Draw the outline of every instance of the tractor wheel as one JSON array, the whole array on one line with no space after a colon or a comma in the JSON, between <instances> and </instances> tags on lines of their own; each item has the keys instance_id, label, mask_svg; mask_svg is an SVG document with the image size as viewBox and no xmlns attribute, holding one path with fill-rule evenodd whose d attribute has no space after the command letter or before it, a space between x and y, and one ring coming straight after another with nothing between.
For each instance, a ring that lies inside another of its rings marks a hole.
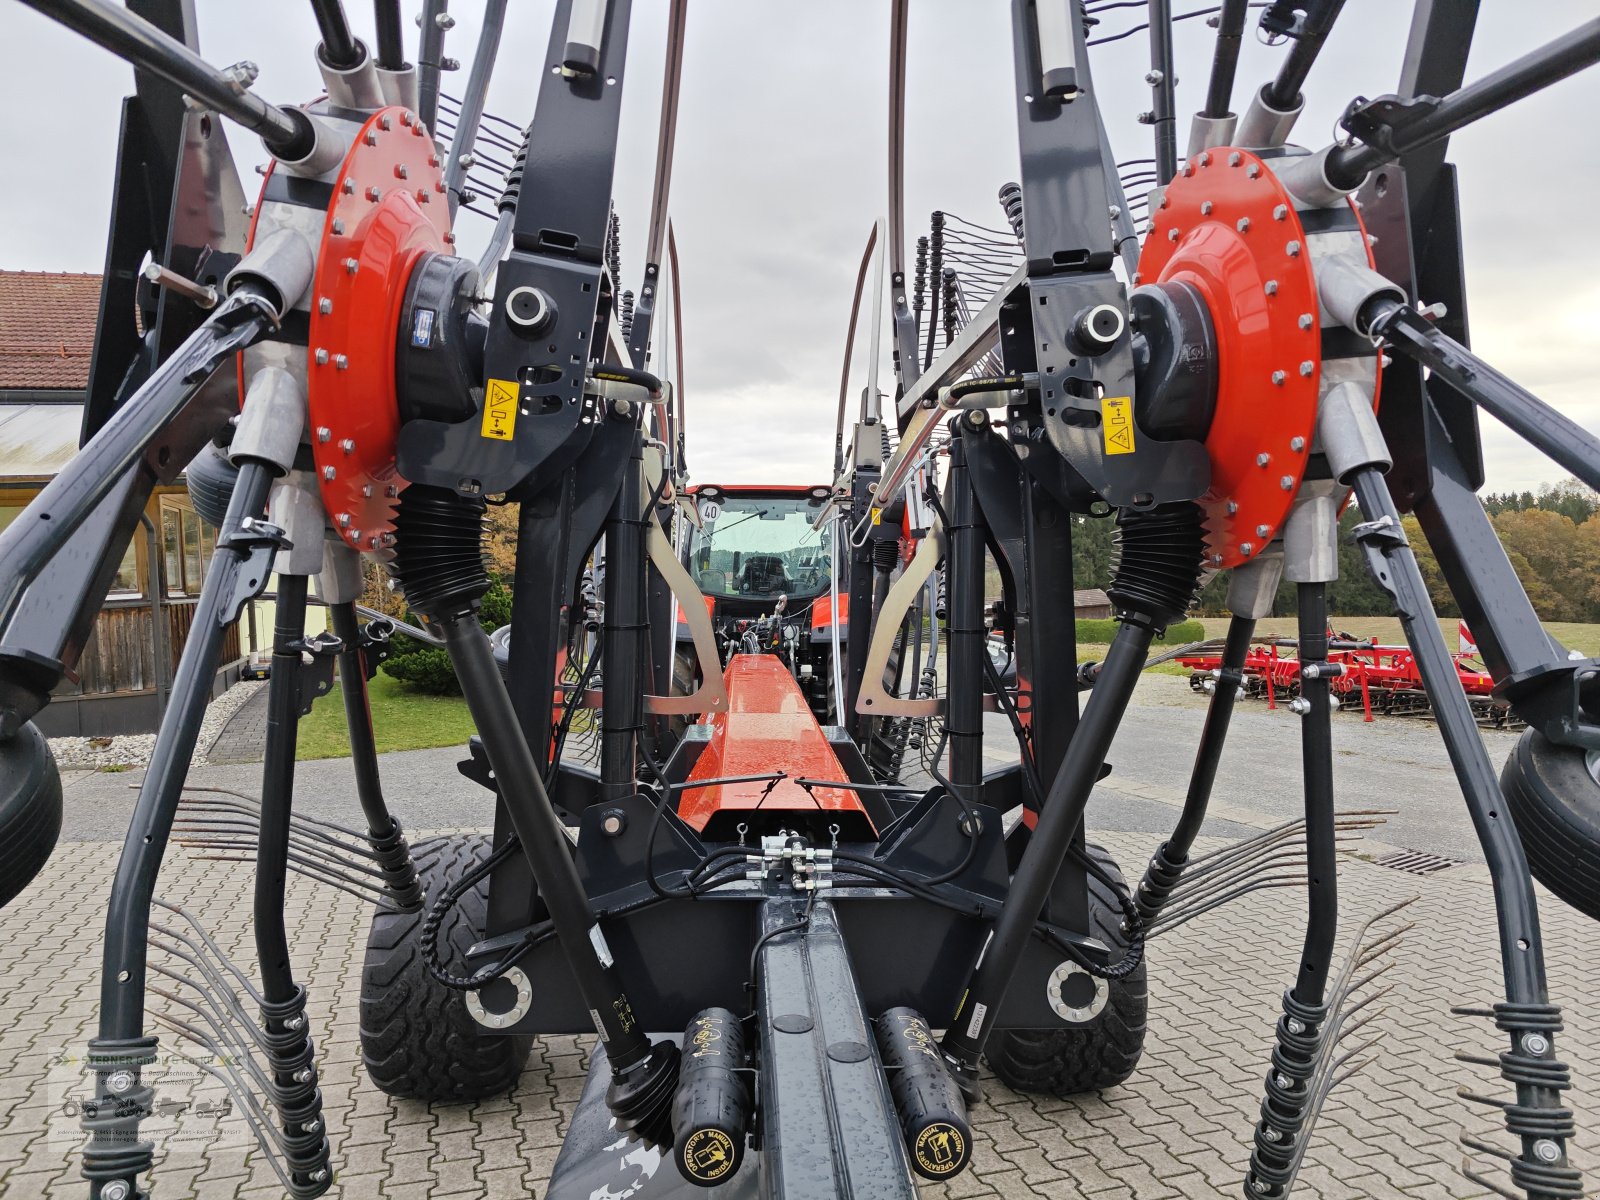
<instances>
[{"instance_id":1,"label":"tractor wheel","mask_svg":"<svg viewBox=\"0 0 1600 1200\"><path fill-rule=\"evenodd\" d=\"M4 906L26 887L46 863L57 842L63 820L63 794L58 770L48 742L31 722L24 723L14 737L0 742L0 906Z\"/></svg>"},{"instance_id":2,"label":"tractor wheel","mask_svg":"<svg viewBox=\"0 0 1600 1200\"><path fill-rule=\"evenodd\" d=\"M1600 920L1600 754L1552 742L1531 728L1524 733L1508 759L1502 774L1502 787L1534 877L1564 901L1589 916Z\"/></svg>"},{"instance_id":3,"label":"tractor wheel","mask_svg":"<svg viewBox=\"0 0 1600 1200\"><path fill-rule=\"evenodd\" d=\"M1144 961L1124 978L1109 981L1109 994L1104 1009L1089 1022L1061 1029L997 1031L990 1039L985 1057L996 1078L1015 1091L1065 1096L1098 1091L1121 1083L1131 1076L1141 1057L1147 1025L1148 986ZM1128 943L1121 929L1122 911L1118 898L1094 875L1088 877L1091 931L1113 950L1113 962ZM1126 885L1116 863L1103 847L1090 843L1087 852L1125 893Z\"/></svg>"},{"instance_id":4,"label":"tractor wheel","mask_svg":"<svg viewBox=\"0 0 1600 1200\"><path fill-rule=\"evenodd\" d=\"M405 912L381 903L373 915L364 960L360 1006L360 1039L366 1072L379 1089L390 1096L428 1101L469 1102L505 1093L516 1084L529 1055L532 1037L493 1035L469 1014L465 992L444 987L429 974L421 956L420 933L425 916L444 888L488 857L492 840L484 834L425 839L414 846L418 875L426 896L422 909ZM483 936L488 879L461 896L440 929L438 945L445 969L455 975L469 974L465 951Z\"/></svg>"}]
</instances>

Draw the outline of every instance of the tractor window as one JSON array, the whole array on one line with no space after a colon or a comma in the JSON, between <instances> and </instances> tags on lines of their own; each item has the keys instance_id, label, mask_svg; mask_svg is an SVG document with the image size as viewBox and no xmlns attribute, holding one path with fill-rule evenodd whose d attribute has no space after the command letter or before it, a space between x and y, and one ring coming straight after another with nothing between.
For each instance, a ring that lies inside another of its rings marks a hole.
<instances>
[{"instance_id":1,"label":"tractor window","mask_svg":"<svg viewBox=\"0 0 1600 1200\"><path fill-rule=\"evenodd\" d=\"M735 497L720 496L714 501L701 501L702 528L692 530L689 551L689 567L703 594L714 597L809 598L827 590L831 565L827 534L810 528L821 503L808 497L758 496Z\"/></svg>"}]
</instances>

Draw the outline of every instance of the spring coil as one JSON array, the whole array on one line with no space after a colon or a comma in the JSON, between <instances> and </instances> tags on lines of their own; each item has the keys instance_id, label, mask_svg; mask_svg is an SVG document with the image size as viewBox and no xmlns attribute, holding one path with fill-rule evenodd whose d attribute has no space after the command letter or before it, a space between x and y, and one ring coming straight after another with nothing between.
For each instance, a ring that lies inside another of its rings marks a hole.
<instances>
[{"instance_id":1,"label":"spring coil","mask_svg":"<svg viewBox=\"0 0 1600 1200\"><path fill-rule=\"evenodd\" d=\"M916 246L912 308L917 328L920 330L922 313L925 305L927 281L927 267L929 240L927 236L922 236L917 239Z\"/></svg>"},{"instance_id":2,"label":"spring coil","mask_svg":"<svg viewBox=\"0 0 1600 1200\"><path fill-rule=\"evenodd\" d=\"M1024 242L1024 229L1022 205L1023 195L1020 186L1014 182L1008 182L999 189L998 198L1007 219L1019 244Z\"/></svg>"},{"instance_id":3,"label":"spring coil","mask_svg":"<svg viewBox=\"0 0 1600 1200\"><path fill-rule=\"evenodd\" d=\"M521 144L511 169L508 173L497 206L499 213L514 212L517 206L526 165L531 129L531 125L524 131Z\"/></svg>"},{"instance_id":4,"label":"spring coil","mask_svg":"<svg viewBox=\"0 0 1600 1200\"><path fill-rule=\"evenodd\" d=\"M635 295L633 291L625 289L621 294L619 305L619 325L622 338L626 342L631 339L635 305Z\"/></svg>"},{"instance_id":5,"label":"spring coil","mask_svg":"<svg viewBox=\"0 0 1600 1200\"><path fill-rule=\"evenodd\" d=\"M940 282L943 277L943 263L945 215L942 211L935 210L930 217L929 265L929 315L923 366L924 370L928 369L934 357L941 300L940 293Z\"/></svg>"},{"instance_id":6,"label":"spring coil","mask_svg":"<svg viewBox=\"0 0 1600 1200\"><path fill-rule=\"evenodd\" d=\"M490 586L482 549L485 502L481 497L466 497L445 489L414 484L402 493L395 518L395 555L389 568L411 607L426 616L440 618L451 611L472 610Z\"/></svg>"},{"instance_id":7,"label":"spring coil","mask_svg":"<svg viewBox=\"0 0 1600 1200\"><path fill-rule=\"evenodd\" d=\"M605 259L606 265L614 282L620 280L620 221L614 209L609 213L605 245Z\"/></svg>"},{"instance_id":8,"label":"spring coil","mask_svg":"<svg viewBox=\"0 0 1600 1200\"><path fill-rule=\"evenodd\" d=\"M961 293L957 273L954 268L945 267L942 272L942 284L943 322L946 348L954 341L958 327L958 308Z\"/></svg>"},{"instance_id":9,"label":"spring coil","mask_svg":"<svg viewBox=\"0 0 1600 1200\"><path fill-rule=\"evenodd\" d=\"M1159 630L1180 619L1193 603L1200 584L1204 551L1204 534L1200 509L1189 501L1144 510L1122 509L1118 513L1112 581L1107 593L1118 611L1118 619L1145 624Z\"/></svg>"}]
</instances>

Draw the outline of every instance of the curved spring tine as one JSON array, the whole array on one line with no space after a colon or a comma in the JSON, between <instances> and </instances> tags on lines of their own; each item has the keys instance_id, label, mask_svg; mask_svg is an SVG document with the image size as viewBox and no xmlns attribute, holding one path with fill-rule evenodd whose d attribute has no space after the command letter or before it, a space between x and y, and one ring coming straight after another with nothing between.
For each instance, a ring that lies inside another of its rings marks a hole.
<instances>
[{"instance_id":1,"label":"curved spring tine","mask_svg":"<svg viewBox=\"0 0 1600 1200\"><path fill-rule=\"evenodd\" d=\"M326 828L362 841L370 842L372 837L368 833L324 819L304 814L295 814L296 819ZM231 789L185 785L185 791L234 797L256 807L259 812L260 799Z\"/></svg>"},{"instance_id":2,"label":"curved spring tine","mask_svg":"<svg viewBox=\"0 0 1600 1200\"><path fill-rule=\"evenodd\" d=\"M252 829L259 828L259 809L245 806L206 801L199 804L186 804L180 808L173 827L197 827L196 822L206 822ZM369 857L373 854L372 839L365 835L328 833L318 828L299 813L291 816L291 830L302 837L322 841L352 854Z\"/></svg>"},{"instance_id":3,"label":"curved spring tine","mask_svg":"<svg viewBox=\"0 0 1600 1200\"><path fill-rule=\"evenodd\" d=\"M1259 880L1251 882L1216 900L1193 910L1183 910L1169 918L1164 910L1161 919L1145 930L1145 936L1149 938L1162 934L1239 897L1254 891L1285 887L1304 887L1304 878L1293 878L1284 880Z\"/></svg>"},{"instance_id":4,"label":"curved spring tine","mask_svg":"<svg viewBox=\"0 0 1600 1200\"><path fill-rule=\"evenodd\" d=\"M1477 1172L1469 1158L1463 1157L1460 1169L1463 1176L1470 1181L1507 1200L1527 1200L1525 1192L1513 1191Z\"/></svg>"},{"instance_id":5,"label":"curved spring tine","mask_svg":"<svg viewBox=\"0 0 1600 1200\"><path fill-rule=\"evenodd\" d=\"M183 934L152 921L151 929L171 938L189 949L195 957L189 958L179 952L168 949L169 953L177 954L209 976L218 975L218 982L214 985L219 991L232 995L232 989L220 980L220 974L205 956L201 948ZM233 976L257 1004L265 1004L265 999L251 981L215 942L201 929L203 943L212 956ZM152 903L166 904L157 898Z\"/></svg>"},{"instance_id":6,"label":"curved spring tine","mask_svg":"<svg viewBox=\"0 0 1600 1200\"><path fill-rule=\"evenodd\" d=\"M213 1040L202 1040L191 1026L167 1013L153 1010L152 1017L180 1030L192 1041L205 1046L220 1058L231 1064L241 1064L265 1095L272 1090L271 1081L256 1061L247 1043L229 1026L221 1025L210 1015L182 997L153 986L151 992L192 1011L201 1016L219 1037ZM235 1035L231 1041L220 1036L223 1028L229 1028ZM224 1045L231 1050L231 1056L222 1052Z\"/></svg>"},{"instance_id":7,"label":"curved spring tine","mask_svg":"<svg viewBox=\"0 0 1600 1200\"><path fill-rule=\"evenodd\" d=\"M279 1154L275 1149L276 1143L269 1143L263 1133L274 1130L272 1122L263 1117L259 1120L246 1120L259 1147L287 1194L292 1194L295 1186L279 1161ZM192 1065L197 1069L219 1080L242 1109L251 1107L255 1100L247 1088L240 1087L224 1073L210 1065L191 1058L174 1049L171 1053Z\"/></svg>"}]
</instances>

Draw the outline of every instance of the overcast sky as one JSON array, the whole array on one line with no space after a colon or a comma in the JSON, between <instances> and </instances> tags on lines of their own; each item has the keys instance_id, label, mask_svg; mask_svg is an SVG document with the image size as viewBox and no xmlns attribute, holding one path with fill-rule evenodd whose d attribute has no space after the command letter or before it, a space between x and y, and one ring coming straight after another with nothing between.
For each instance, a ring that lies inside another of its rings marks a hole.
<instances>
[{"instance_id":1,"label":"overcast sky","mask_svg":"<svg viewBox=\"0 0 1600 1200\"><path fill-rule=\"evenodd\" d=\"M806 4L691 0L671 207L682 261L690 464L697 479L822 481L827 474L846 318L859 253L886 199L887 0L809 0ZM1600 427L1595 364L1600 318L1600 164L1595 157L1600 71L1589 71L1476 125L1451 143L1462 177L1469 304L1475 350L1589 429ZM12 0L0 0L8 64L0 90L9 118L0 124L0 155L10 183L0 203L0 267L63 271L101 269L121 96L132 87L129 67ZM1008 6L998 0L913 0L909 39L906 156L908 238L925 231L928 211L942 208L990 226L1002 223L994 191L1018 174ZM294 1L197 0L202 54L219 66L247 57L260 65L259 94L284 104L318 95L311 6ZM1395 89L1411 7L1396 0L1350 0L1309 84L1297 140L1323 145L1348 100ZM626 283L636 288L642 271L665 40L666 0L635 0L616 185ZM1568 31L1595 13L1589 0L1483 0L1469 81ZM1133 119L1149 102L1147 40L1143 34L1092 50L1097 90L1120 159L1149 156L1150 134ZM513 0L488 107L521 125L532 112L552 0ZM1490 489L1533 487L1562 473L1486 417L1484 424ZM1180 149L1204 88L1214 34L1198 18L1176 26ZM1273 71L1283 52L1246 35L1235 105ZM481 3L455 0L447 53L471 63ZM254 138L235 128L229 134L249 194L263 153ZM465 252L480 248L489 222L463 212L459 223ZM363 0L346 0L353 23L370 44L371 12ZM1101 33L1114 33L1143 19L1128 9L1107 14ZM446 78L446 91L460 91L466 70ZM865 379L858 354L853 394Z\"/></svg>"}]
</instances>

